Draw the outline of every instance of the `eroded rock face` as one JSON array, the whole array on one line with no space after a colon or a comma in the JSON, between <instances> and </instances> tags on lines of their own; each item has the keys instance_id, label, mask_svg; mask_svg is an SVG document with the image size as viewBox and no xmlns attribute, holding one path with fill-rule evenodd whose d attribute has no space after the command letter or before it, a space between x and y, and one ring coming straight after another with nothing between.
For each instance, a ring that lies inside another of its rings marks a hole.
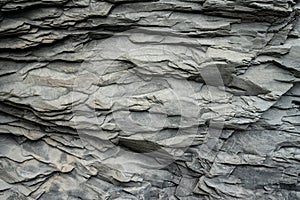
<instances>
[{"instance_id":1,"label":"eroded rock face","mask_svg":"<svg viewBox=\"0 0 300 200\"><path fill-rule=\"evenodd\" d=\"M0 7L0 160L0 199L292 199L300 199L299 166L300 156L300 132L299 121L300 91L299 78L300 74L299 3L295 0L247 0L243 1L225 0L76 0L45 0L40 1L24 0L0 0Z\"/></svg>"}]
</instances>

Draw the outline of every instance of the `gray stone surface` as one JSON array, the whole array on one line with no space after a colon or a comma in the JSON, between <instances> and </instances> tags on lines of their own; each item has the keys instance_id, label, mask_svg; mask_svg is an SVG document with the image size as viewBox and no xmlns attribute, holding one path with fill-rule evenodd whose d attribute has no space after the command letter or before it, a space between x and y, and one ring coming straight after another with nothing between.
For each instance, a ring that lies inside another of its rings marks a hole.
<instances>
[{"instance_id":1,"label":"gray stone surface","mask_svg":"<svg viewBox=\"0 0 300 200\"><path fill-rule=\"evenodd\" d=\"M300 199L300 82L300 2L296 0L246 0L242 1L228 0L27 0L0 0L0 199L147 199L180 199L184 200L203 199L276 199L291 200Z\"/></svg>"}]
</instances>

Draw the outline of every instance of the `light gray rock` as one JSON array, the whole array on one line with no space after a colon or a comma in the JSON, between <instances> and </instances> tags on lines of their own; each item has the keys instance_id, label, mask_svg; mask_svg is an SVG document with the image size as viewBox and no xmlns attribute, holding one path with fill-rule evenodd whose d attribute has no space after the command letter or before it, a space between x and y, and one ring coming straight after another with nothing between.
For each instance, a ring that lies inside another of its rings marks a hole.
<instances>
[{"instance_id":1,"label":"light gray rock","mask_svg":"<svg viewBox=\"0 0 300 200\"><path fill-rule=\"evenodd\" d=\"M184 200L207 199L300 199L300 180L299 176L300 146L300 84L299 2L294 0L246 0L242 1L220 0L69 0L0 0L0 199L180 199Z\"/></svg>"}]
</instances>

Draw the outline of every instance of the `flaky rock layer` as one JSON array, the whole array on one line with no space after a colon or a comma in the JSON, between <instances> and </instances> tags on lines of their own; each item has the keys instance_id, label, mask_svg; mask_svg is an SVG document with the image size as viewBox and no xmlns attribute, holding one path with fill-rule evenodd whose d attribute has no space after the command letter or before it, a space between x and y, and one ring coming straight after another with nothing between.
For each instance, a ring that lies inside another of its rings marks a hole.
<instances>
[{"instance_id":1,"label":"flaky rock layer","mask_svg":"<svg viewBox=\"0 0 300 200\"><path fill-rule=\"evenodd\" d=\"M300 199L300 136L300 82L300 28L299 13L300 5L297 0L139 0L0 0L0 189L0 199L156 199Z\"/></svg>"}]
</instances>

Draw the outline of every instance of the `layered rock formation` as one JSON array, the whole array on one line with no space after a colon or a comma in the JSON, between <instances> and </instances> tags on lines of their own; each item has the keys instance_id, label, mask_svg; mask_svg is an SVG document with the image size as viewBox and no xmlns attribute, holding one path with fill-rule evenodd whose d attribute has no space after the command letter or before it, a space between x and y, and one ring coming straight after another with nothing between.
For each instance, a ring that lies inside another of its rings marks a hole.
<instances>
[{"instance_id":1,"label":"layered rock formation","mask_svg":"<svg viewBox=\"0 0 300 200\"><path fill-rule=\"evenodd\" d=\"M0 155L0 199L177 199L300 199L300 123L300 83L300 38L299 3L295 0L243 0L87 0L0 0Z\"/></svg>"}]
</instances>

